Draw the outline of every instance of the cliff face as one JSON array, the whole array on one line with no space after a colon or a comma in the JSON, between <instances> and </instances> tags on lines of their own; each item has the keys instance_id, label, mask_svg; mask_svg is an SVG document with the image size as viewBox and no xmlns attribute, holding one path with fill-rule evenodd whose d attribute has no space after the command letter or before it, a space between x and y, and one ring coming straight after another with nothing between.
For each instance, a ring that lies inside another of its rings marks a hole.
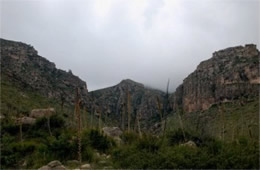
<instances>
[{"instance_id":1,"label":"cliff face","mask_svg":"<svg viewBox=\"0 0 260 170\"><path fill-rule=\"evenodd\" d=\"M74 103L75 90L77 87L80 88L81 94L83 99L87 97L87 88L86 83L76 76L69 72L64 71L56 68L55 64L42 57L38 55L37 51L31 46L23 43L0 39L1 47L1 76L6 76L8 80L18 83L22 88L29 88L33 90L38 92L44 96L61 100L61 99L68 103Z\"/></svg>"},{"instance_id":2,"label":"cliff face","mask_svg":"<svg viewBox=\"0 0 260 170\"><path fill-rule=\"evenodd\" d=\"M222 50L213 53L213 57L208 60L202 62L198 65L197 69L186 78L184 79L183 83L177 88L175 93L172 94L170 98L173 108L177 108L177 105L182 106L185 112L191 112L205 110L212 106L211 105L219 102L223 102L233 100L243 96L244 97L256 96L259 95L259 86L260 82L259 71L259 64L260 54L255 45L250 44L245 46L246 47L241 46L229 48Z\"/></svg>"},{"instance_id":3,"label":"cliff face","mask_svg":"<svg viewBox=\"0 0 260 170\"><path fill-rule=\"evenodd\" d=\"M125 112L125 129L127 126L127 100L128 96L127 94L129 90L130 97L131 111L130 110L131 116L131 127L133 128L135 124L136 115L140 114L141 129L148 129L153 120L158 121L159 114L157 104L157 95L162 103L162 101L164 94L163 92L156 90L146 88L141 84L128 79L120 82L118 85L111 87L95 91L89 93L92 98L95 102L95 104L98 108L102 110L102 114L107 117L116 122L122 128L122 116Z\"/></svg>"}]
</instances>

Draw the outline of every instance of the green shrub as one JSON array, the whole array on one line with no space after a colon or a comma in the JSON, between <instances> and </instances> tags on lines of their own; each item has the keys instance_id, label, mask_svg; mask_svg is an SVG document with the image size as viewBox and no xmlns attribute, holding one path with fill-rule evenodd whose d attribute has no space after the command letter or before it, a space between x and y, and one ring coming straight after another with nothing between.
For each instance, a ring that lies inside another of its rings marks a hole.
<instances>
[{"instance_id":1,"label":"green shrub","mask_svg":"<svg viewBox=\"0 0 260 170\"><path fill-rule=\"evenodd\" d=\"M90 130L89 134L87 135L89 135L89 139L91 147L93 147L93 148L106 153L110 149L116 145L114 140L108 137L103 135L97 130Z\"/></svg>"},{"instance_id":2,"label":"green shrub","mask_svg":"<svg viewBox=\"0 0 260 170\"><path fill-rule=\"evenodd\" d=\"M132 144L138 140L139 138L138 134L137 134L133 132L124 132L121 136L122 141L123 143L128 145Z\"/></svg>"}]
</instances>

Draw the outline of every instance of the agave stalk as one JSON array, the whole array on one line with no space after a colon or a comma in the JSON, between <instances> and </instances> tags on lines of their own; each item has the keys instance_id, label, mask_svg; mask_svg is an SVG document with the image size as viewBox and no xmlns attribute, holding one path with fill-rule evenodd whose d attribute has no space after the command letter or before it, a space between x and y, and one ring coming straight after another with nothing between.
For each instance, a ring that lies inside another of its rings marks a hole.
<instances>
[{"instance_id":1,"label":"agave stalk","mask_svg":"<svg viewBox=\"0 0 260 170\"><path fill-rule=\"evenodd\" d=\"M127 90L127 102L128 116L128 132L130 132L130 128L131 116L131 100L130 102L131 98L129 90Z\"/></svg>"},{"instance_id":2,"label":"agave stalk","mask_svg":"<svg viewBox=\"0 0 260 170\"><path fill-rule=\"evenodd\" d=\"M184 130L183 122L181 116L181 112L180 114L181 111L179 110L182 110L177 107L177 113L179 120L181 128L185 142L186 140L186 136Z\"/></svg>"},{"instance_id":3,"label":"agave stalk","mask_svg":"<svg viewBox=\"0 0 260 170\"><path fill-rule=\"evenodd\" d=\"M102 113L100 109L99 110L99 130L101 133L101 127L102 129L101 125L102 127L101 123L101 119Z\"/></svg>"},{"instance_id":4,"label":"agave stalk","mask_svg":"<svg viewBox=\"0 0 260 170\"><path fill-rule=\"evenodd\" d=\"M162 133L164 129L163 125L164 127L164 124L162 114L163 114L162 111L163 113L161 106L160 98L157 96L157 103L158 111L160 116L161 126L161 131Z\"/></svg>"},{"instance_id":5,"label":"agave stalk","mask_svg":"<svg viewBox=\"0 0 260 170\"><path fill-rule=\"evenodd\" d=\"M50 137L51 136L52 136L51 128L50 123L50 116L51 114L49 110L47 113L47 125Z\"/></svg>"},{"instance_id":6,"label":"agave stalk","mask_svg":"<svg viewBox=\"0 0 260 170\"><path fill-rule=\"evenodd\" d=\"M138 129L139 137L142 138L142 134L140 126L140 113L138 113L137 119L137 123Z\"/></svg>"},{"instance_id":7,"label":"agave stalk","mask_svg":"<svg viewBox=\"0 0 260 170\"><path fill-rule=\"evenodd\" d=\"M81 120L80 107L80 103L81 101L79 95L79 88L76 89L75 105L75 114L77 117L78 129L77 127L78 137L77 135L78 139L78 159L81 165L82 160L81 157L81 134L80 136L81 132Z\"/></svg>"},{"instance_id":8,"label":"agave stalk","mask_svg":"<svg viewBox=\"0 0 260 170\"><path fill-rule=\"evenodd\" d=\"M22 127L23 122L22 124L22 117L20 113L19 116L20 114L19 118L20 116L19 124L19 128L20 138L20 142L24 141L23 140L23 136Z\"/></svg>"},{"instance_id":9,"label":"agave stalk","mask_svg":"<svg viewBox=\"0 0 260 170\"><path fill-rule=\"evenodd\" d=\"M125 128L125 120L126 106L124 102L122 110L122 129L124 132Z\"/></svg>"}]
</instances>

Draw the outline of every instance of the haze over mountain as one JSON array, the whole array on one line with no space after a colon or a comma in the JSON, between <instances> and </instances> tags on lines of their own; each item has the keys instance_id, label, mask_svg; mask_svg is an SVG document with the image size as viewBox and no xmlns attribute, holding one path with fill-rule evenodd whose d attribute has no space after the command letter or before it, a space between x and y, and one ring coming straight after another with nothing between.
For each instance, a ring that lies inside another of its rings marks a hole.
<instances>
[{"instance_id":1,"label":"haze over mountain","mask_svg":"<svg viewBox=\"0 0 260 170\"><path fill-rule=\"evenodd\" d=\"M1 37L32 44L39 52L43 56L56 63L58 68L73 70L74 74L87 81L89 91L114 85L118 83L123 79L129 78L146 85L165 90L167 79L171 79L170 87L172 92L182 82L183 78L193 71L201 61L209 58L214 51L228 47L253 43L260 47L259 38L259 0L229 0L198 1L176 0L133 0L129 1L115 0L86 0L69 1L61 0L36 0L32 1L22 0L1 0Z\"/></svg>"}]
</instances>

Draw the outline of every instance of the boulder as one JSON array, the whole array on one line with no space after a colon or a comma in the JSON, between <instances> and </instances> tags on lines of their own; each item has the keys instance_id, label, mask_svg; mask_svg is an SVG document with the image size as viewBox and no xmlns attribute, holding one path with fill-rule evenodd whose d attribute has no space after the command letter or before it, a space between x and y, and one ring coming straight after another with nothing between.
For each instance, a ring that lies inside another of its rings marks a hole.
<instances>
[{"instance_id":1,"label":"boulder","mask_svg":"<svg viewBox=\"0 0 260 170\"><path fill-rule=\"evenodd\" d=\"M105 127L102 129L105 135L115 138L113 137L119 137L123 132L117 127Z\"/></svg>"},{"instance_id":2,"label":"boulder","mask_svg":"<svg viewBox=\"0 0 260 170\"><path fill-rule=\"evenodd\" d=\"M196 148L197 147L196 143L192 141L189 141L183 144L180 145L182 146L187 146Z\"/></svg>"},{"instance_id":3,"label":"boulder","mask_svg":"<svg viewBox=\"0 0 260 170\"><path fill-rule=\"evenodd\" d=\"M5 116L4 115L0 115L0 120L5 118Z\"/></svg>"},{"instance_id":4,"label":"boulder","mask_svg":"<svg viewBox=\"0 0 260 170\"><path fill-rule=\"evenodd\" d=\"M81 169L90 169L91 167L91 165L89 164L85 164L81 166Z\"/></svg>"},{"instance_id":5,"label":"boulder","mask_svg":"<svg viewBox=\"0 0 260 170\"><path fill-rule=\"evenodd\" d=\"M43 166L40 168L38 169L41 170L66 170L66 168L62 165L60 161L54 160L55 161L50 161L52 162L48 163L48 165Z\"/></svg>"},{"instance_id":6,"label":"boulder","mask_svg":"<svg viewBox=\"0 0 260 170\"><path fill-rule=\"evenodd\" d=\"M31 125L35 123L36 121L36 119L35 118L27 117L21 117L23 118L18 118L16 119L16 123L19 124L19 123Z\"/></svg>"},{"instance_id":7,"label":"boulder","mask_svg":"<svg viewBox=\"0 0 260 170\"><path fill-rule=\"evenodd\" d=\"M53 108L50 108L46 109L33 109L31 112L30 117L35 118L49 117L54 114L55 114L55 109Z\"/></svg>"}]
</instances>

